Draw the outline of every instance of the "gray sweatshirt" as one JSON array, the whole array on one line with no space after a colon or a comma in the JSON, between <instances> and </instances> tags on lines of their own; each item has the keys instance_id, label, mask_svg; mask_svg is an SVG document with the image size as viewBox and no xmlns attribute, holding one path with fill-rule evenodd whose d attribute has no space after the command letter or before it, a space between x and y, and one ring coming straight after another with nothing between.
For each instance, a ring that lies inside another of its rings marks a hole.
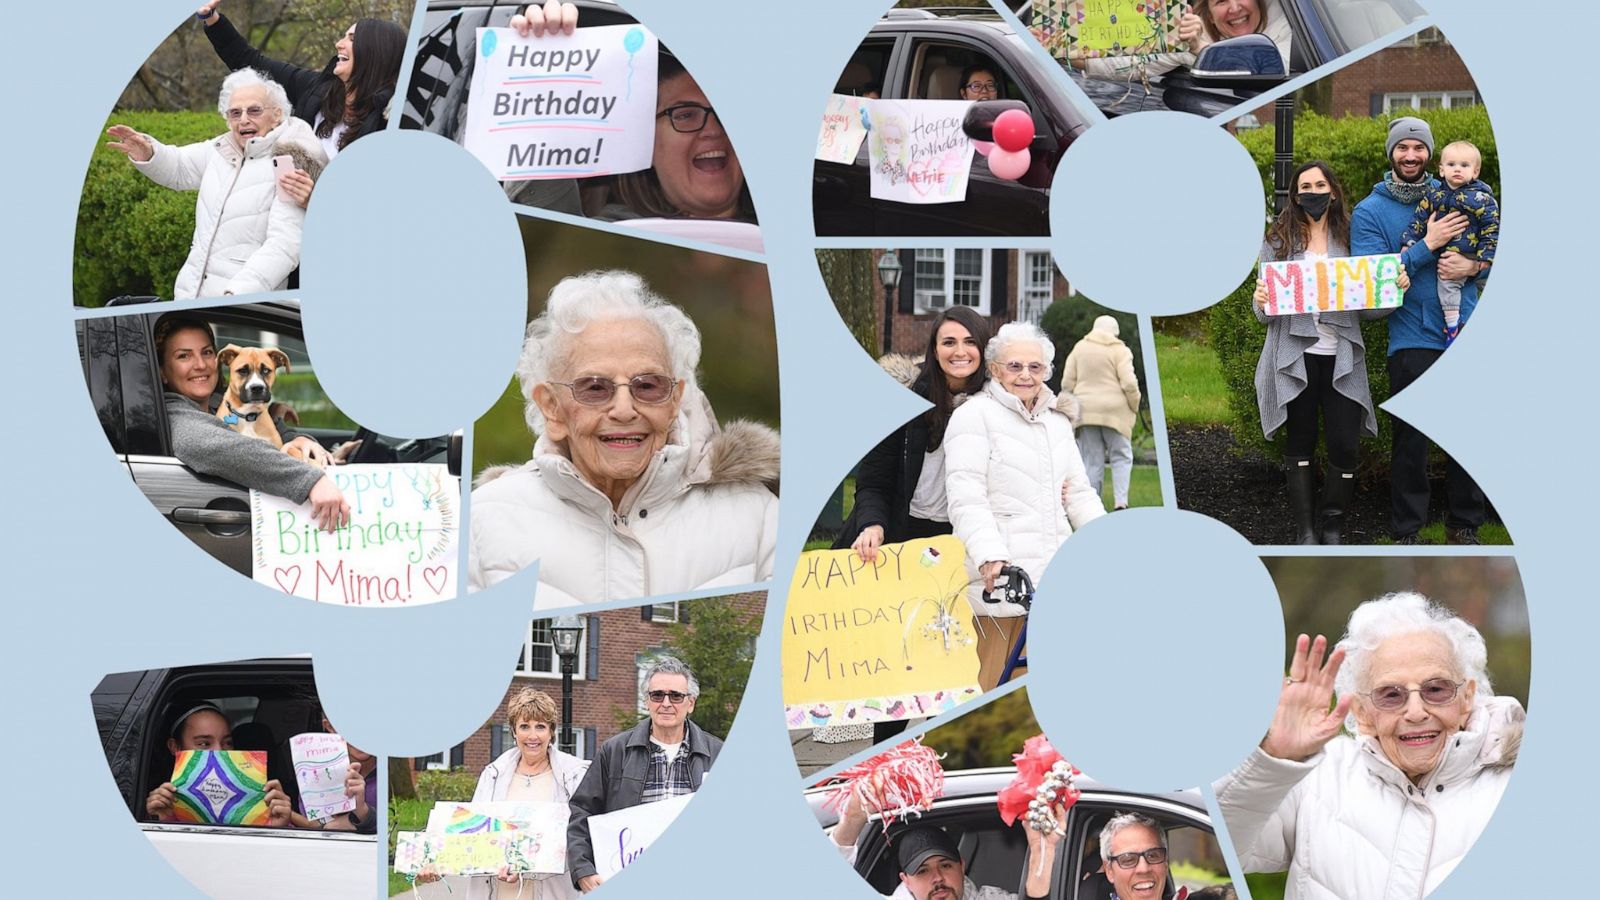
<instances>
[{"instance_id":1,"label":"gray sweatshirt","mask_svg":"<svg viewBox=\"0 0 1600 900\"><path fill-rule=\"evenodd\" d=\"M180 394L168 392L163 395L173 454L184 464L197 472L226 479L250 488L301 503L306 501L312 488L324 475L321 469L292 457L266 442L236 433L215 416ZM279 435L290 441L295 433L281 430Z\"/></svg>"}]
</instances>

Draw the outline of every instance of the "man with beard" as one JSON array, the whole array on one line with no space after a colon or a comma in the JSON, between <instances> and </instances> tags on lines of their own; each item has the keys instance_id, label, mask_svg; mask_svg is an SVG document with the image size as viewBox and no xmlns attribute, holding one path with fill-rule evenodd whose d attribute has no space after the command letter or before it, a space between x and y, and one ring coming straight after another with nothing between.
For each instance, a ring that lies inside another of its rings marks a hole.
<instances>
[{"instance_id":1,"label":"man with beard","mask_svg":"<svg viewBox=\"0 0 1600 900\"><path fill-rule=\"evenodd\" d=\"M1413 117L1399 117L1390 123L1386 146L1392 168L1353 211L1351 222L1351 253L1356 256L1400 252L1411 282L1401 306L1388 316L1388 370L1391 397L1419 378L1445 350L1443 314L1438 303L1438 279L1468 279L1461 291L1460 322L1465 324L1476 304L1486 264L1448 251L1435 260L1434 255L1468 226L1467 217L1456 212L1430 219L1424 240L1404 249L1407 227L1426 191L1440 184L1425 171L1435 143L1428 123ZM1394 417L1391 466L1392 534L1397 544L1418 544L1418 532L1427 521L1429 501L1428 452L1432 442L1412 425ZM1477 529L1485 520L1486 506L1483 494L1461 466L1446 457L1447 512L1445 521L1448 544L1478 544Z\"/></svg>"},{"instance_id":2,"label":"man with beard","mask_svg":"<svg viewBox=\"0 0 1600 900\"><path fill-rule=\"evenodd\" d=\"M991 885L977 886L965 873L965 865L956 841L942 828L930 825L916 825L898 830L892 841L901 883L890 897L900 900L1018 900L1016 893ZM1028 847L1025 889L1028 900L1049 897L1054 856L1064 832L1060 827L1046 835L1029 828L1019 821L1016 826L1024 829ZM856 840L867 823L868 815L861 797L862 788L859 784L841 810L841 819L830 836L847 863L853 864L856 856ZM1065 822L1065 810L1057 806L1054 810L1057 822Z\"/></svg>"}]
</instances>

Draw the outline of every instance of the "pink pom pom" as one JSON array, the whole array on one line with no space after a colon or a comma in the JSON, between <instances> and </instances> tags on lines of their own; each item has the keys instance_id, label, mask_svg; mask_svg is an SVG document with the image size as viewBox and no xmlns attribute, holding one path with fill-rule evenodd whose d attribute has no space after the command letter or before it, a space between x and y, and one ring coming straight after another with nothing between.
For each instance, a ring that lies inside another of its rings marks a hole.
<instances>
[{"instance_id":1,"label":"pink pom pom","mask_svg":"<svg viewBox=\"0 0 1600 900\"><path fill-rule=\"evenodd\" d=\"M917 815L930 808L933 802L944 794L944 774L938 753L914 740L903 743L839 773L835 785L823 807L842 810L858 784L862 785L861 795L869 810L880 814L885 830L898 818Z\"/></svg>"},{"instance_id":2,"label":"pink pom pom","mask_svg":"<svg viewBox=\"0 0 1600 900\"><path fill-rule=\"evenodd\" d=\"M1014 181L1025 175L1031 164L1031 156L1029 150L1025 148L1019 151L1013 152L996 147L988 156L988 167L995 176L1004 180Z\"/></svg>"}]
</instances>

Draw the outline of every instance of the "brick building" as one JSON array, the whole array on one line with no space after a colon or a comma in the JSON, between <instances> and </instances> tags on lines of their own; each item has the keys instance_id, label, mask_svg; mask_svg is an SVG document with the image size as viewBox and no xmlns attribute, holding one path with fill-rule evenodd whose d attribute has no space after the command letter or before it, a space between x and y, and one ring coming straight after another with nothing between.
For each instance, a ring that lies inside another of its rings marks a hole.
<instances>
[{"instance_id":1,"label":"brick building","mask_svg":"<svg viewBox=\"0 0 1600 900\"><path fill-rule=\"evenodd\" d=\"M1348 116L1378 116L1403 109L1425 110L1475 105L1481 102L1474 80L1448 41L1438 29L1429 27L1391 46L1353 63L1326 77L1312 91L1326 91L1326 107L1329 115L1336 118ZM1274 107L1269 105L1253 111L1261 125L1272 124Z\"/></svg>"},{"instance_id":2,"label":"brick building","mask_svg":"<svg viewBox=\"0 0 1600 900\"><path fill-rule=\"evenodd\" d=\"M1073 293L1046 250L1011 250L928 247L896 251L902 266L892 319L893 352L920 355L925 348L934 318L949 305L967 305L985 316L994 327L1020 319L1038 323L1052 300ZM873 283L874 309L878 310L878 345L884 347L882 315L885 288ZM870 251L874 262L885 252L879 249Z\"/></svg>"},{"instance_id":3,"label":"brick building","mask_svg":"<svg viewBox=\"0 0 1600 900\"><path fill-rule=\"evenodd\" d=\"M573 688L573 726L577 748L561 747L589 760L600 743L618 732L614 709L635 709L643 716L640 675L668 640L668 626L677 620L691 625L695 600L610 611L581 616L585 625ZM533 687L551 695L560 713L562 685L559 660L552 644L549 618L531 621L511 684L489 722L447 752L413 760L413 769L465 768L475 776L493 759L513 746L506 720L506 703L524 687ZM764 609L764 592L732 595L733 605L758 620Z\"/></svg>"}]
</instances>

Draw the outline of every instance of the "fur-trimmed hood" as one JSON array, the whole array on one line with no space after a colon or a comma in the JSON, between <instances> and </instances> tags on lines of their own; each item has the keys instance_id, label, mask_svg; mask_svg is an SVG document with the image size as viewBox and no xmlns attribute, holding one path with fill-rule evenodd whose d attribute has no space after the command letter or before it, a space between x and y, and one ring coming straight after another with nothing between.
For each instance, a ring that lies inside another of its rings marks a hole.
<instances>
[{"instance_id":1,"label":"fur-trimmed hood","mask_svg":"<svg viewBox=\"0 0 1600 900\"><path fill-rule=\"evenodd\" d=\"M903 354L888 354L879 358L878 363L883 370L903 386L910 388L921 374L923 361L922 357ZM1066 390L1062 390L1056 393L1055 408L1067 416L1075 429L1081 421L1081 405L1074 394ZM955 397L955 406L959 407L970 395L960 394Z\"/></svg>"}]
</instances>

